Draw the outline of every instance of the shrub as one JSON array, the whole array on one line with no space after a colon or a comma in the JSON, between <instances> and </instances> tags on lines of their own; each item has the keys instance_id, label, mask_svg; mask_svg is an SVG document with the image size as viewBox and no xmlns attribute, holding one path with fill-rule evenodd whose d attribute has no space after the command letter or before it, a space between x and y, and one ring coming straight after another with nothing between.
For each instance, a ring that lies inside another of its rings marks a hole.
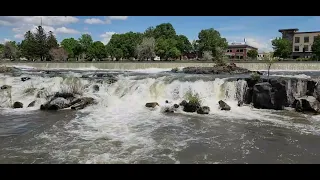
<instances>
[{"instance_id":1,"label":"shrub","mask_svg":"<svg viewBox=\"0 0 320 180\"><path fill-rule=\"evenodd\" d=\"M189 90L185 93L184 97L189 103L193 104L198 105L200 106L201 104L201 100L199 94L194 92L190 90Z\"/></svg>"},{"instance_id":2,"label":"shrub","mask_svg":"<svg viewBox=\"0 0 320 180\"><path fill-rule=\"evenodd\" d=\"M179 68L177 66L175 69L174 67L171 71L171 72L175 72L175 73L179 71Z\"/></svg>"},{"instance_id":3,"label":"shrub","mask_svg":"<svg viewBox=\"0 0 320 180\"><path fill-rule=\"evenodd\" d=\"M208 61L213 59L212 52L210 51L204 51L203 54L203 60Z\"/></svg>"},{"instance_id":4,"label":"shrub","mask_svg":"<svg viewBox=\"0 0 320 180\"><path fill-rule=\"evenodd\" d=\"M84 90L84 86L82 84L80 79L76 77L72 77L70 78L66 78L63 82L61 89L61 93L70 93L80 95L82 95Z\"/></svg>"},{"instance_id":5,"label":"shrub","mask_svg":"<svg viewBox=\"0 0 320 180\"><path fill-rule=\"evenodd\" d=\"M251 78L256 81L260 80L260 76L257 72L253 72L252 74L251 72Z\"/></svg>"}]
</instances>

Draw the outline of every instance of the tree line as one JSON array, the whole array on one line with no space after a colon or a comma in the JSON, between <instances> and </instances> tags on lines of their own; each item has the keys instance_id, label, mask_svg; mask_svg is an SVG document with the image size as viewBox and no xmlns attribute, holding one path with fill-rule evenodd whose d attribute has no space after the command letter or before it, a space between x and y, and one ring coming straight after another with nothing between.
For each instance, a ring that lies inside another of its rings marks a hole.
<instances>
[{"instance_id":1,"label":"tree line","mask_svg":"<svg viewBox=\"0 0 320 180\"><path fill-rule=\"evenodd\" d=\"M131 60L153 60L157 55L162 60L171 60L182 59L186 57L191 58L204 58L207 60L221 60L228 45L226 39L221 37L220 33L213 28L201 30L198 35L198 40L190 42L186 36L177 34L171 23L164 23L153 27L147 28L143 33L135 32L129 32L121 34L113 34L109 42L105 45L100 41L93 41L91 35L87 34L83 34L79 39L69 38L63 39L59 45L54 35L50 30L47 34L42 26L38 26L34 32L28 31L24 34L24 39L19 43L12 41L0 45L0 53L3 58L7 58L12 60L20 58L26 58L27 60L54 61L83 60L88 61L97 60L99 61L109 59L118 61L122 59Z\"/></svg>"}]
</instances>

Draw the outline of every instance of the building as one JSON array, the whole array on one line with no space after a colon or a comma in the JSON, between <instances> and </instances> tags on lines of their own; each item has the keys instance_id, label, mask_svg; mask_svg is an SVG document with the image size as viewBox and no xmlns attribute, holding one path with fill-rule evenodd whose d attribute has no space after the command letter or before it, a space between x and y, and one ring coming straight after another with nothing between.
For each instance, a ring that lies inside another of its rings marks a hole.
<instances>
[{"instance_id":1,"label":"building","mask_svg":"<svg viewBox=\"0 0 320 180\"><path fill-rule=\"evenodd\" d=\"M257 50L258 52L258 48L256 48L252 46L245 44L247 43L240 44L242 43L233 43L230 45L228 45L227 52L224 54L229 57L229 59L247 59L247 52L250 50Z\"/></svg>"},{"instance_id":2,"label":"building","mask_svg":"<svg viewBox=\"0 0 320 180\"><path fill-rule=\"evenodd\" d=\"M312 56L312 45L316 36L320 35L320 31L304 32L299 32L299 29L295 29L297 28L293 29L280 29L279 32L282 33L282 38L288 39L292 44L292 55L291 55L293 59L300 58L308 58Z\"/></svg>"},{"instance_id":3,"label":"building","mask_svg":"<svg viewBox=\"0 0 320 180\"><path fill-rule=\"evenodd\" d=\"M258 52L257 60L261 60L273 58L272 55L272 53L268 52L260 52L259 54Z\"/></svg>"}]
</instances>

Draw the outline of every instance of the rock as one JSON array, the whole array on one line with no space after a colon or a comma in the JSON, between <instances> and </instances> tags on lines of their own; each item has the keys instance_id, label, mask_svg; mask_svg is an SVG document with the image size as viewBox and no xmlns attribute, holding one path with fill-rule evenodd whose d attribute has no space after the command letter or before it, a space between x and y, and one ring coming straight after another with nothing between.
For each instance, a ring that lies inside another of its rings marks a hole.
<instances>
[{"instance_id":1,"label":"rock","mask_svg":"<svg viewBox=\"0 0 320 180\"><path fill-rule=\"evenodd\" d=\"M219 106L221 110L223 110L227 111L231 110L231 108L228 104L221 100L217 103L219 103Z\"/></svg>"},{"instance_id":2,"label":"rock","mask_svg":"<svg viewBox=\"0 0 320 180\"><path fill-rule=\"evenodd\" d=\"M2 87L1 85L1 90L10 89L13 87L8 85L3 85Z\"/></svg>"},{"instance_id":3,"label":"rock","mask_svg":"<svg viewBox=\"0 0 320 180\"><path fill-rule=\"evenodd\" d=\"M160 105L156 102L149 102L151 103L146 103L145 106L149 108L156 108L154 107L158 106Z\"/></svg>"},{"instance_id":4,"label":"rock","mask_svg":"<svg viewBox=\"0 0 320 180\"><path fill-rule=\"evenodd\" d=\"M166 99L165 103L169 103L168 99L167 101Z\"/></svg>"},{"instance_id":5,"label":"rock","mask_svg":"<svg viewBox=\"0 0 320 180\"><path fill-rule=\"evenodd\" d=\"M23 108L23 103L19 102L15 102L13 105L13 108Z\"/></svg>"},{"instance_id":6,"label":"rock","mask_svg":"<svg viewBox=\"0 0 320 180\"><path fill-rule=\"evenodd\" d=\"M182 106L186 106L184 105L188 104L186 100L184 100L178 105Z\"/></svg>"},{"instance_id":7,"label":"rock","mask_svg":"<svg viewBox=\"0 0 320 180\"><path fill-rule=\"evenodd\" d=\"M26 107L34 107L36 102L37 101L33 101Z\"/></svg>"},{"instance_id":8,"label":"rock","mask_svg":"<svg viewBox=\"0 0 320 180\"><path fill-rule=\"evenodd\" d=\"M320 112L320 103L315 97L311 96L302 96L304 97L296 98L296 99L293 104L294 107L296 111L301 112Z\"/></svg>"},{"instance_id":9,"label":"rock","mask_svg":"<svg viewBox=\"0 0 320 180\"><path fill-rule=\"evenodd\" d=\"M81 97L83 98L79 98L75 100L70 103L71 107L71 109L76 110L82 109L90 105L95 104L96 104L96 100L95 102L94 98L88 97Z\"/></svg>"},{"instance_id":10,"label":"rock","mask_svg":"<svg viewBox=\"0 0 320 180\"><path fill-rule=\"evenodd\" d=\"M22 76L21 81L24 81L22 82L32 79L30 77L23 77Z\"/></svg>"},{"instance_id":11,"label":"rock","mask_svg":"<svg viewBox=\"0 0 320 180\"><path fill-rule=\"evenodd\" d=\"M177 109L178 107L179 109L179 105L178 104L174 104L173 107Z\"/></svg>"},{"instance_id":12,"label":"rock","mask_svg":"<svg viewBox=\"0 0 320 180\"><path fill-rule=\"evenodd\" d=\"M189 74L240 74L248 73L252 72L247 69L235 66L236 65L225 65L223 66L203 67L189 67L183 68L182 72Z\"/></svg>"},{"instance_id":13,"label":"rock","mask_svg":"<svg viewBox=\"0 0 320 180\"><path fill-rule=\"evenodd\" d=\"M93 91L96 92L100 91L99 90L99 86L98 85L94 85L93 87Z\"/></svg>"},{"instance_id":14,"label":"rock","mask_svg":"<svg viewBox=\"0 0 320 180\"><path fill-rule=\"evenodd\" d=\"M197 111L196 110L197 114L209 114L210 110L211 109L207 106L204 106L200 107Z\"/></svg>"},{"instance_id":15,"label":"rock","mask_svg":"<svg viewBox=\"0 0 320 180\"><path fill-rule=\"evenodd\" d=\"M173 107L164 107L163 110L163 112L168 113L173 113L177 110Z\"/></svg>"},{"instance_id":16,"label":"rock","mask_svg":"<svg viewBox=\"0 0 320 180\"><path fill-rule=\"evenodd\" d=\"M269 109L282 110L287 103L287 95L285 85L285 83L274 79L269 81L271 83L267 82L259 83L255 85L254 84L252 100L253 105L255 108L264 109Z\"/></svg>"},{"instance_id":17,"label":"rock","mask_svg":"<svg viewBox=\"0 0 320 180\"><path fill-rule=\"evenodd\" d=\"M71 106L70 104L70 100L68 100L62 97L53 97L52 100L51 100L45 104L44 104L40 106L40 110L57 110L66 108Z\"/></svg>"},{"instance_id":18,"label":"rock","mask_svg":"<svg viewBox=\"0 0 320 180\"><path fill-rule=\"evenodd\" d=\"M191 103L188 103L183 106L183 111L186 112L195 112L199 109L197 108L200 108L200 105Z\"/></svg>"},{"instance_id":19,"label":"rock","mask_svg":"<svg viewBox=\"0 0 320 180\"><path fill-rule=\"evenodd\" d=\"M75 98L75 97L73 93L65 93L57 92L56 94L55 92L54 98L59 98L70 99Z\"/></svg>"}]
</instances>

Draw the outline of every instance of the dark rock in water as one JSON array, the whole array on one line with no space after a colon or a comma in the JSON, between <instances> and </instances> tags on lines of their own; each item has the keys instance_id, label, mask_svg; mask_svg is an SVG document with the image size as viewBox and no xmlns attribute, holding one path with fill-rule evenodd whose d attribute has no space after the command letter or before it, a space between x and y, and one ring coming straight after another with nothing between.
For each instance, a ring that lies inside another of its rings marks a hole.
<instances>
[{"instance_id":1,"label":"dark rock in water","mask_svg":"<svg viewBox=\"0 0 320 180\"><path fill-rule=\"evenodd\" d=\"M88 97L81 97L83 98L79 98L75 100L70 103L71 107L71 109L76 110L84 109L86 107L93 104L96 104L96 100L95 102L94 98Z\"/></svg>"},{"instance_id":2,"label":"dark rock in water","mask_svg":"<svg viewBox=\"0 0 320 180\"><path fill-rule=\"evenodd\" d=\"M156 102L149 102L151 103L146 103L145 106L149 108L156 108L154 107L158 106L160 105Z\"/></svg>"},{"instance_id":3,"label":"dark rock in water","mask_svg":"<svg viewBox=\"0 0 320 180\"><path fill-rule=\"evenodd\" d=\"M99 90L99 86L98 85L94 85L93 87L93 91L96 92L100 91Z\"/></svg>"},{"instance_id":4,"label":"dark rock in water","mask_svg":"<svg viewBox=\"0 0 320 180\"><path fill-rule=\"evenodd\" d=\"M269 109L282 110L287 103L287 97L285 85L284 83L274 79L275 80L270 80L270 83L268 82L259 83L254 86L253 91L252 101L255 108L264 109Z\"/></svg>"},{"instance_id":5,"label":"dark rock in water","mask_svg":"<svg viewBox=\"0 0 320 180\"><path fill-rule=\"evenodd\" d=\"M219 103L219 106L221 110L223 110L227 111L231 110L231 108L228 104L221 100L217 103Z\"/></svg>"},{"instance_id":6,"label":"dark rock in water","mask_svg":"<svg viewBox=\"0 0 320 180\"><path fill-rule=\"evenodd\" d=\"M186 112L196 112L200 107L200 105L198 104L188 103L183 106L183 111Z\"/></svg>"},{"instance_id":7,"label":"dark rock in water","mask_svg":"<svg viewBox=\"0 0 320 180\"><path fill-rule=\"evenodd\" d=\"M238 101L237 106L239 107L243 106L243 101Z\"/></svg>"},{"instance_id":8,"label":"dark rock in water","mask_svg":"<svg viewBox=\"0 0 320 180\"><path fill-rule=\"evenodd\" d=\"M35 102L37 101L33 101L26 107L34 107L35 106Z\"/></svg>"},{"instance_id":9,"label":"dark rock in water","mask_svg":"<svg viewBox=\"0 0 320 180\"><path fill-rule=\"evenodd\" d=\"M47 109L48 110L55 110L55 111L63 108L61 108L61 107L56 104L51 104L53 105L49 105Z\"/></svg>"},{"instance_id":10,"label":"dark rock in water","mask_svg":"<svg viewBox=\"0 0 320 180\"><path fill-rule=\"evenodd\" d=\"M211 109L207 106L203 106L201 107L197 110L197 114L209 114L210 110Z\"/></svg>"},{"instance_id":11,"label":"dark rock in water","mask_svg":"<svg viewBox=\"0 0 320 180\"><path fill-rule=\"evenodd\" d=\"M168 113L173 113L177 110L173 107L165 107L163 112Z\"/></svg>"},{"instance_id":12,"label":"dark rock in water","mask_svg":"<svg viewBox=\"0 0 320 180\"><path fill-rule=\"evenodd\" d=\"M57 92L56 94L55 92L54 98L62 98L67 99L74 98L74 94L72 93L65 93Z\"/></svg>"},{"instance_id":13,"label":"dark rock in water","mask_svg":"<svg viewBox=\"0 0 320 180\"><path fill-rule=\"evenodd\" d=\"M19 102L15 102L13 105L13 108L23 108L23 103Z\"/></svg>"},{"instance_id":14,"label":"dark rock in water","mask_svg":"<svg viewBox=\"0 0 320 180\"><path fill-rule=\"evenodd\" d=\"M100 77L98 78L107 77L113 77L113 75L105 73L98 73L93 76L95 77Z\"/></svg>"},{"instance_id":15,"label":"dark rock in water","mask_svg":"<svg viewBox=\"0 0 320 180\"><path fill-rule=\"evenodd\" d=\"M40 110L57 110L67 108L71 106L70 104L70 100L68 100L62 97L53 97L50 101L45 104L44 104L40 106Z\"/></svg>"},{"instance_id":16,"label":"dark rock in water","mask_svg":"<svg viewBox=\"0 0 320 180\"><path fill-rule=\"evenodd\" d=\"M212 67L189 67L183 68L183 72L189 74L243 74L252 72L247 69L235 66L235 63L234 65L230 65L218 66L217 65Z\"/></svg>"},{"instance_id":17,"label":"dark rock in water","mask_svg":"<svg viewBox=\"0 0 320 180\"><path fill-rule=\"evenodd\" d=\"M186 106L184 105L188 104L186 100L184 100L178 105L182 106Z\"/></svg>"},{"instance_id":18,"label":"dark rock in water","mask_svg":"<svg viewBox=\"0 0 320 180\"><path fill-rule=\"evenodd\" d=\"M81 78L89 78L89 75L82 75Z\"/></svg>"},{"instance_id":19,"label":"dark rock in water","mask_svg":"<svg viewBox=\"0 0 320 180\"><path fill-rule=\"evenodd\" d=\"M13 87L8 85L4 85L0 87L2 88L1 89L3 90L12 88Z\"/></svg>"},{"instance_id":20,"label":"dark rock in water","mask_svg":"<svg viewBox=\"0 0 320 180\"><path fill-rule=\"evenodd\" d=\"M173 107L177 109L178 107L179 109L179 105L178 104L174 104Z\"/></svg>"},{"instance_id":21,"label":"dark rock in water","mask_svg":"<svg viewBox=\"0 0 320 180\"><path fill-rule=\"evenodd\" d=\"M301 112L313 112L317 113L320 112L320 103L315 97L311 96L302 96L304 97L296 98L296 99L293 104L294 107L296 111Z\"/></svg>"},{"instance_id":22,"label":"dark rock in water","mask_svg":"<svg viewBox=\"0 0 320 180\"><path fill-rule=\"evenodd\" d=\"M168 99L167 101L166 99L165 103L169 103Z\"/></svg>"},{"instance_id":23,"label":"dark rock in water","mask_svg":"<svg viewBox=\"0 0 320 180\"><path fill-rule=\"evenodd\" d=\"M22 82L32 79L30 77L23 77L22 76L21 81L24 81Z\"/></svg>"}]
</instances>

